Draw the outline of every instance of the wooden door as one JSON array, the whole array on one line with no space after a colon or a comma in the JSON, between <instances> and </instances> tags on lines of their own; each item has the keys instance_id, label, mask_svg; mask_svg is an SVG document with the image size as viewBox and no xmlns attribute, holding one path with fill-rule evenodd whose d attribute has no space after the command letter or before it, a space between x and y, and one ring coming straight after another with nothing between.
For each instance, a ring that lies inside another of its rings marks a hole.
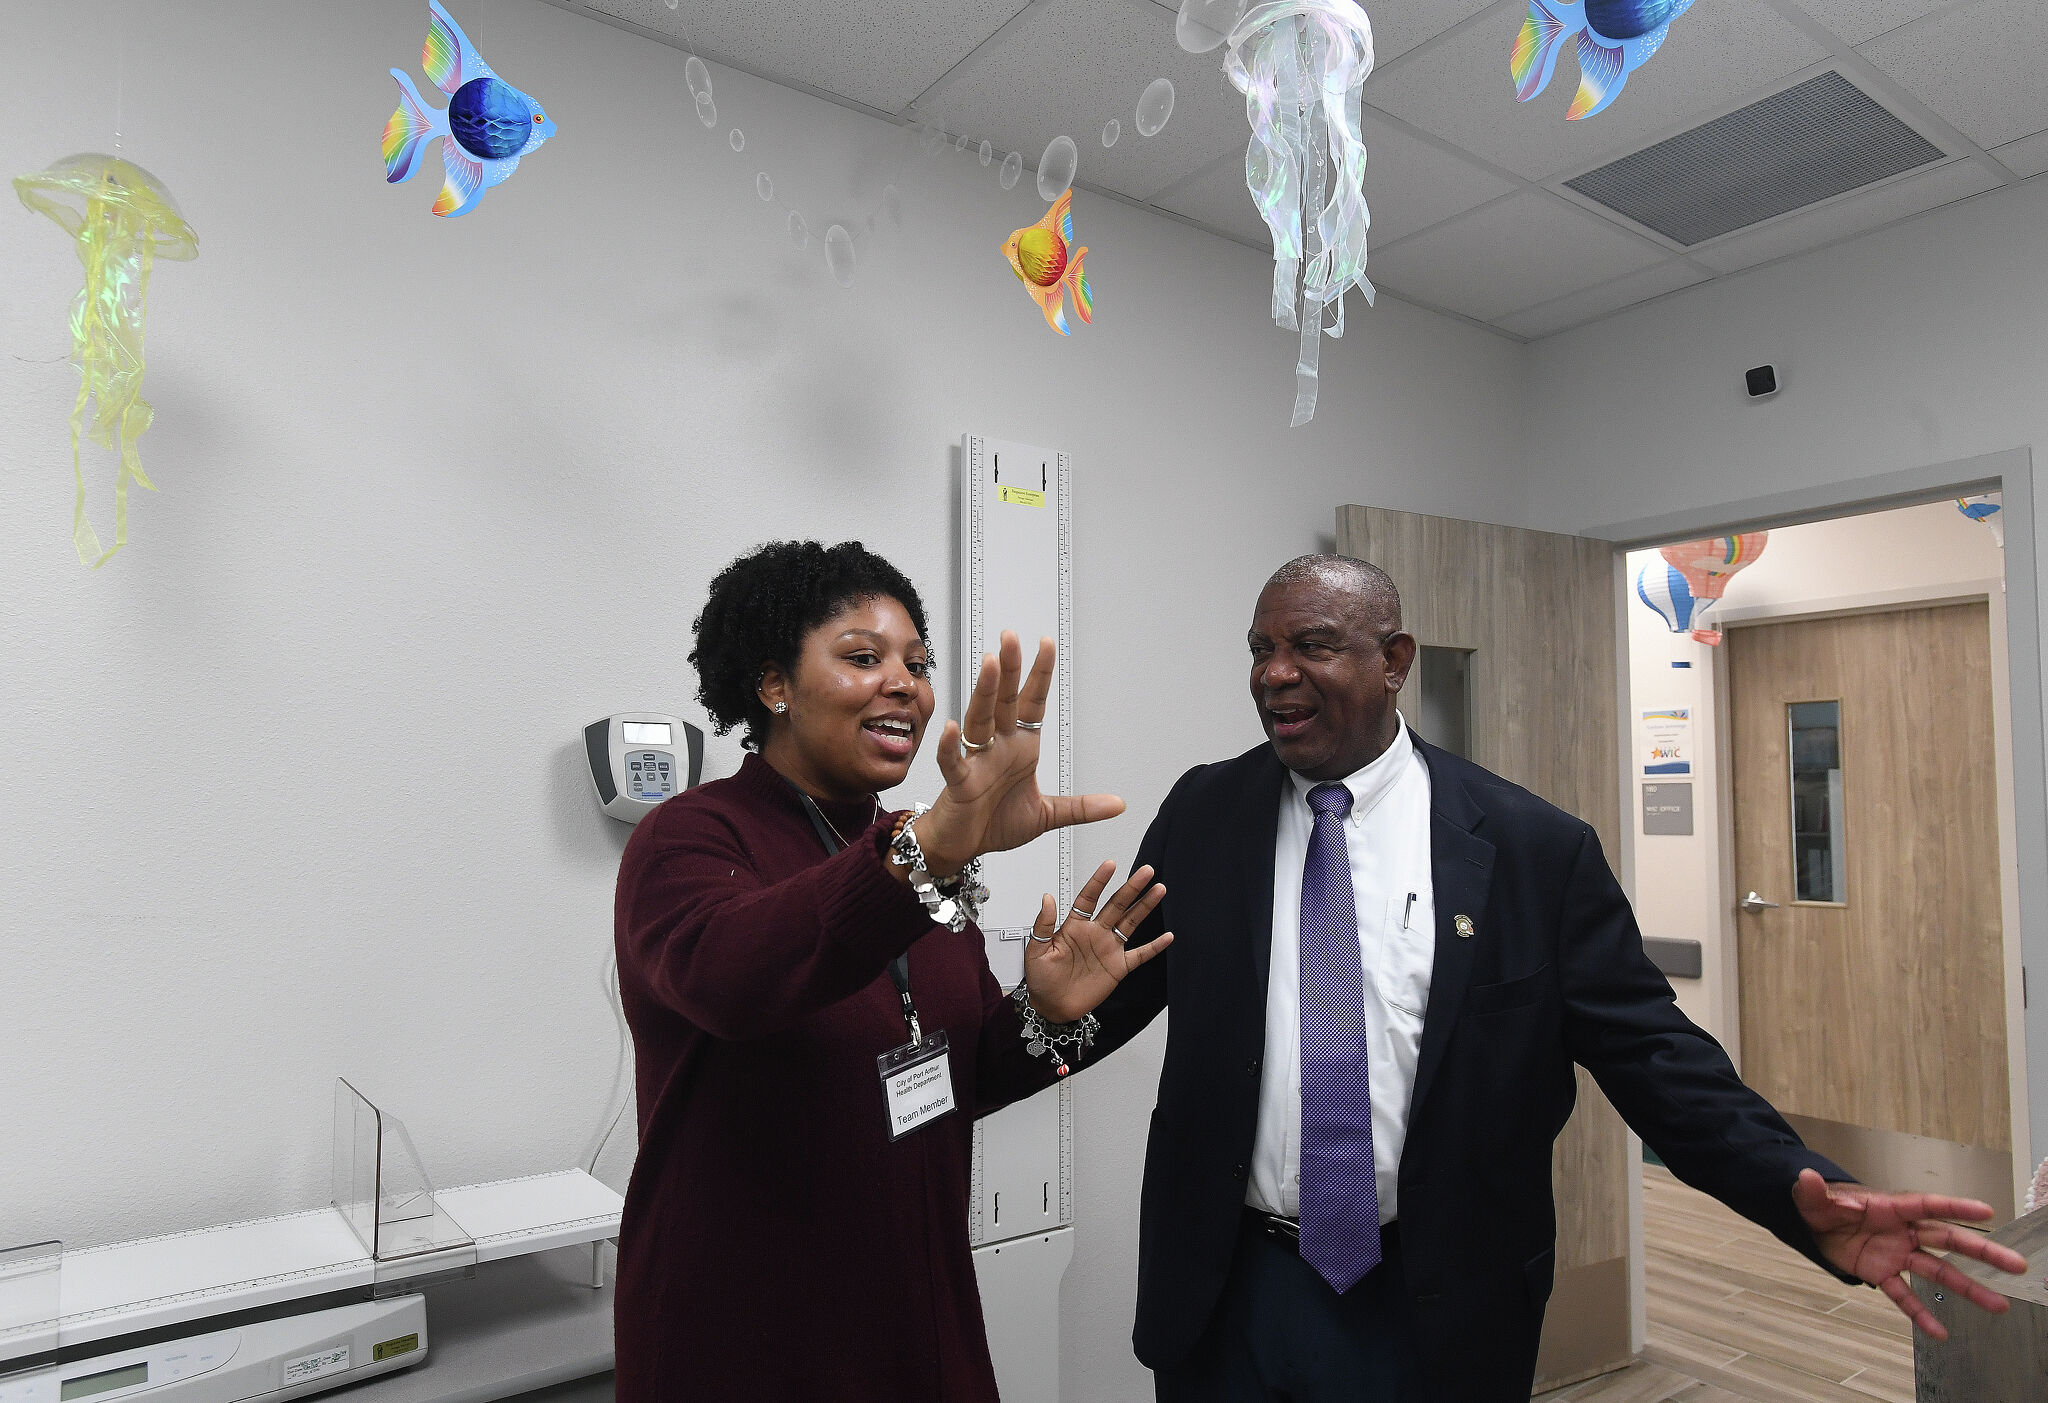
<instances>
[{"instance_id":1,"label":"wooden door","mask_svg":"<svg viewBox=\"0 0 2048 1403\"><path fill-rule=\"evenodd\" d=\"M1738 915L1741 1025L1745 1078L1812 1139L1831 1134L1868 1160L1843 1167L1902 1187L1896 1154L1924 1163L1944 1143L1989 1154L1990 1185L1971 1190L1995 1202L2010 1200L2010 1131L1988 605L1977 602L1729 629L1726 640L1731 706L1737 880L1741 890L1778 905ZM1836 1128L1918 1137L1930 1142L1887 1150L1885 1140ZM1941 1174L1971 1177L1965 1159Z\"/></svg>"},{"instance_id":2,"label":"wooden door","mask_svg":"<svg viewBox=\"0 0 2048 1403\"><path fill-rule=\"evenodd\" d=\"M1426 650L1447 650L1464 678L1467 757L1587 820L1614 861L1620 841L1614 550L1604 541L1349 505L1338 510L1337 550L1385 568L1402 591L1405 626ZM1555 1287L1548 1307L1538 1365L1538 1391L1624 1365L1630 1360L1629 1161L1626 1127L1587 1074L1579 1070L1579 1104L1553 1152L1558 1224ZM1429 740L1420 724L1422 687L1412 686L1401 695L1402 714Z\"/></svg>"}]
</instances>

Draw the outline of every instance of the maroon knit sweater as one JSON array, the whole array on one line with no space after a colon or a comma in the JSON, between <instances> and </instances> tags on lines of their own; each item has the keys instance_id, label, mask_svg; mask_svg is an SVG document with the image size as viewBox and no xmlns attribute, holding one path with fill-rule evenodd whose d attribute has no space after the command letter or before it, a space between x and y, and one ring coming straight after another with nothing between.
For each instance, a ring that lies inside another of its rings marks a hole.
<instances>
[{"instance_id":1,"label":"maroon knit sweater","mask_svg":"<svg viewBox=\"0 0 2048 1403\"><path fill-rule=\"evenodd\" d=\"M672 798L639 824L624 853L616 896L615 933L624 1006L635 1040L640 1145L624 1208L616 1299L617 1395L621 1403L996 1403L967 1229L973 1119L1051 1083L1051 1063L1026 1054L1014 1011L989 970L980 933L935 927L913 895L883 870L890 816L870 825L871 804L820 806L851 846L829 858L791 786L756 754L735 775ZM875 1057L909 1039L888 964L907 949L912 993L925 1031L947 1031L958 1110L890 1144Z\"/></svg>"}]
</instances>

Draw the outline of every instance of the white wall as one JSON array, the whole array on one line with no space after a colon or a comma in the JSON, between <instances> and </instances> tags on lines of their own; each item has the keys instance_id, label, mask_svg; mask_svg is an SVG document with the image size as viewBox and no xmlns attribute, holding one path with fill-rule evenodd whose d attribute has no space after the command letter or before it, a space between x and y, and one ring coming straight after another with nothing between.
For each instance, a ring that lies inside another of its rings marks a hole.
<instances>
[{"instance_id":1,"label":"white wall","mask_svg":"<svg viewBox=\"0 0 2048 1403\"><path fill-rule=\"evenodd\" d=\"M1727 904L1722 884L1720 723L1716 681L1723 652L1674 632L1633 594L1633 581L1644 564L1662 561L1655 550L1630 552L1628 618L1633 786L1663 778L1641 774L1647 743L1644 710L1683 706L1692 710L1694 829L1692 836L1644 834L1640 801L1635 804L1635 909L1647 935L1702 943L1702 977L1673 980L1681 1005L1694 1020L1733 1048L1739 1040L1739 1006L1733 985ZM1762 556L1733 579L1709 623L1772 615L1795 615L1889 598L1926 597L2000 578L2004 564L1992 530L1963 516L1952 503L1935 503L1772 530ZM2003 668L1995 670L1998 717L2010 714ZM1994 598L1997 656L2003 660L2003 600Z\"/></svg>"},{"instance_id":2,"label":"white wall","mask_svg":"<svg viewBox=\"0 0 2048 1403\"><path fill-rule=\"evenodd\" d=\"M1950 206L1846 243L1689 289L1530 347L1531 448L1525 460L1534 524L1562 530L1589 530L1823 488L1851 501L1846 484L2048 441L2048 355L2038 331L2048 319L2048 261L2042 257L2041 229L2048 226L2048 181L2038 179ZM2048 1154L2048 1042L2039 1010L2031 1012L2032 1158ZM1742 371L1765 361L1778 364L1784 389L1775 398L1750 403L1742 391ZM2048 963L2048 927L2037 913L2025 913L2028 963ZM2022 779L2038 791L2038 771Z\"/></svg>"},{"instance_id":3,"label":"white wall","mask_svg":"<svg viewBox=\"0 0 2048 1403\"><path fill-rule=\"evenodd\" d=\"M11 175L112 143L118 67L125 153L168 183L200 236L198 262L158 265L150 302L146 465L162 492L136 494L130 549L94 574L71 551L66 313L81 274L58 228L11 205L0 216L0 713L0 1027L0 1243L52 1233L80 1245L306 1207L325 1200L330 1082L344 1072L408 1122L434 1176L447 1184L563 1166L589 1150L614 1073L613 1025L600 992L622 828L596 811L576 739L584 722L627 706L697 712L682 655L710 573L770 536L862 537L921 582L941 641L954 638L953 446L969 430L1065 449L1077 459L1078 768L1085 787L1123 793L1131 814L1084 836L1078 857L1125 860L1180 770L1254 743L1239 641L1257 585L1279 561L1328 541L1334 506L1352 501L1508 522L1522 519L1523 350L1388 297L1325 350L1321 412L1291 433L1293 339L1268 320L1269 264L1257 253L1082 192L1076 215L1097 293L1097 321L1066 342L1050 333L997 254L1003 235L1041 214L1028 180L1008 194L966 153L910 163L890 127L740 75L716 72L720 117L748 135L743 157L692 117L679 53L530 0L459 9L490 63L545 104L561 133L461 221L429 216L437 178L385 186L376 141L395 96L387 68L415 66L425 18L416 0L288 7L238 0L112 6L0 1L0 169ZM1150 1397L1129 1350L1137 1188L1158 1036L1078 1083L1079 1250L1063 1297L1068 1400ZM901 186L903 226L882 225L846 291L753 194L760 168L822 228ZM96 520L111 539L107 462L92 456ZM729 774L739 751L714 742L707 772Z\"/></svg>"}]
</instances>

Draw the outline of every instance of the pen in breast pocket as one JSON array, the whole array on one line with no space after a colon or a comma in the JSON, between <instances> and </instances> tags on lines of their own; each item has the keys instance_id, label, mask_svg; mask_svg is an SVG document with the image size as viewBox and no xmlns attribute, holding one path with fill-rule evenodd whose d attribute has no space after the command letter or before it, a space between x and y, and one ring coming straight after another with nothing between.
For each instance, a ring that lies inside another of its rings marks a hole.
<instances>
[{"instance_id":1,"label":"pen in breast pocket","mask_svg":"<svg viewBox=\"0 0 2048 1403\"><path fill-rule=\"evenodd\" d=\"M1410 915L1416 899L1416 893L1410 891L1407 895L1403 916L1403 929L1408 928Z\"/></svg>"}]
</instances>

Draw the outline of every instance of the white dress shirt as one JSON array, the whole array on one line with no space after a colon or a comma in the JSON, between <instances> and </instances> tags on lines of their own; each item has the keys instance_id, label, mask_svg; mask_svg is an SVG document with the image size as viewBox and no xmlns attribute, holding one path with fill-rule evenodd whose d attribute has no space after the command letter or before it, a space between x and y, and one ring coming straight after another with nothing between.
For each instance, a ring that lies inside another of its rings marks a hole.
<instances>
[{"instance_id":1,"label":"white dress shirt","mask_svg":"<svg viewBox=\"0 0 2048 1403\"><path fill-rule=\"evenodd\" d=\"M1430 854L1431 794L1428 770L1403 722L1394 741L1380 757L1343 780L1354 798L1344 829L1361 945L1373 1138L1380 1219L1384 1225L1398 1215L1398 1173L1433 968L1435 933ZM1247 1204L1291 1219L1299 1216L1299 1145L1301 1129L1300 1022L1300 904L1302 879L1314 817L1306 798L1315 782L1291 774L1282 798L1275 853L1272 927L1260 1102Z\"/></svg>"}]
</instances>

